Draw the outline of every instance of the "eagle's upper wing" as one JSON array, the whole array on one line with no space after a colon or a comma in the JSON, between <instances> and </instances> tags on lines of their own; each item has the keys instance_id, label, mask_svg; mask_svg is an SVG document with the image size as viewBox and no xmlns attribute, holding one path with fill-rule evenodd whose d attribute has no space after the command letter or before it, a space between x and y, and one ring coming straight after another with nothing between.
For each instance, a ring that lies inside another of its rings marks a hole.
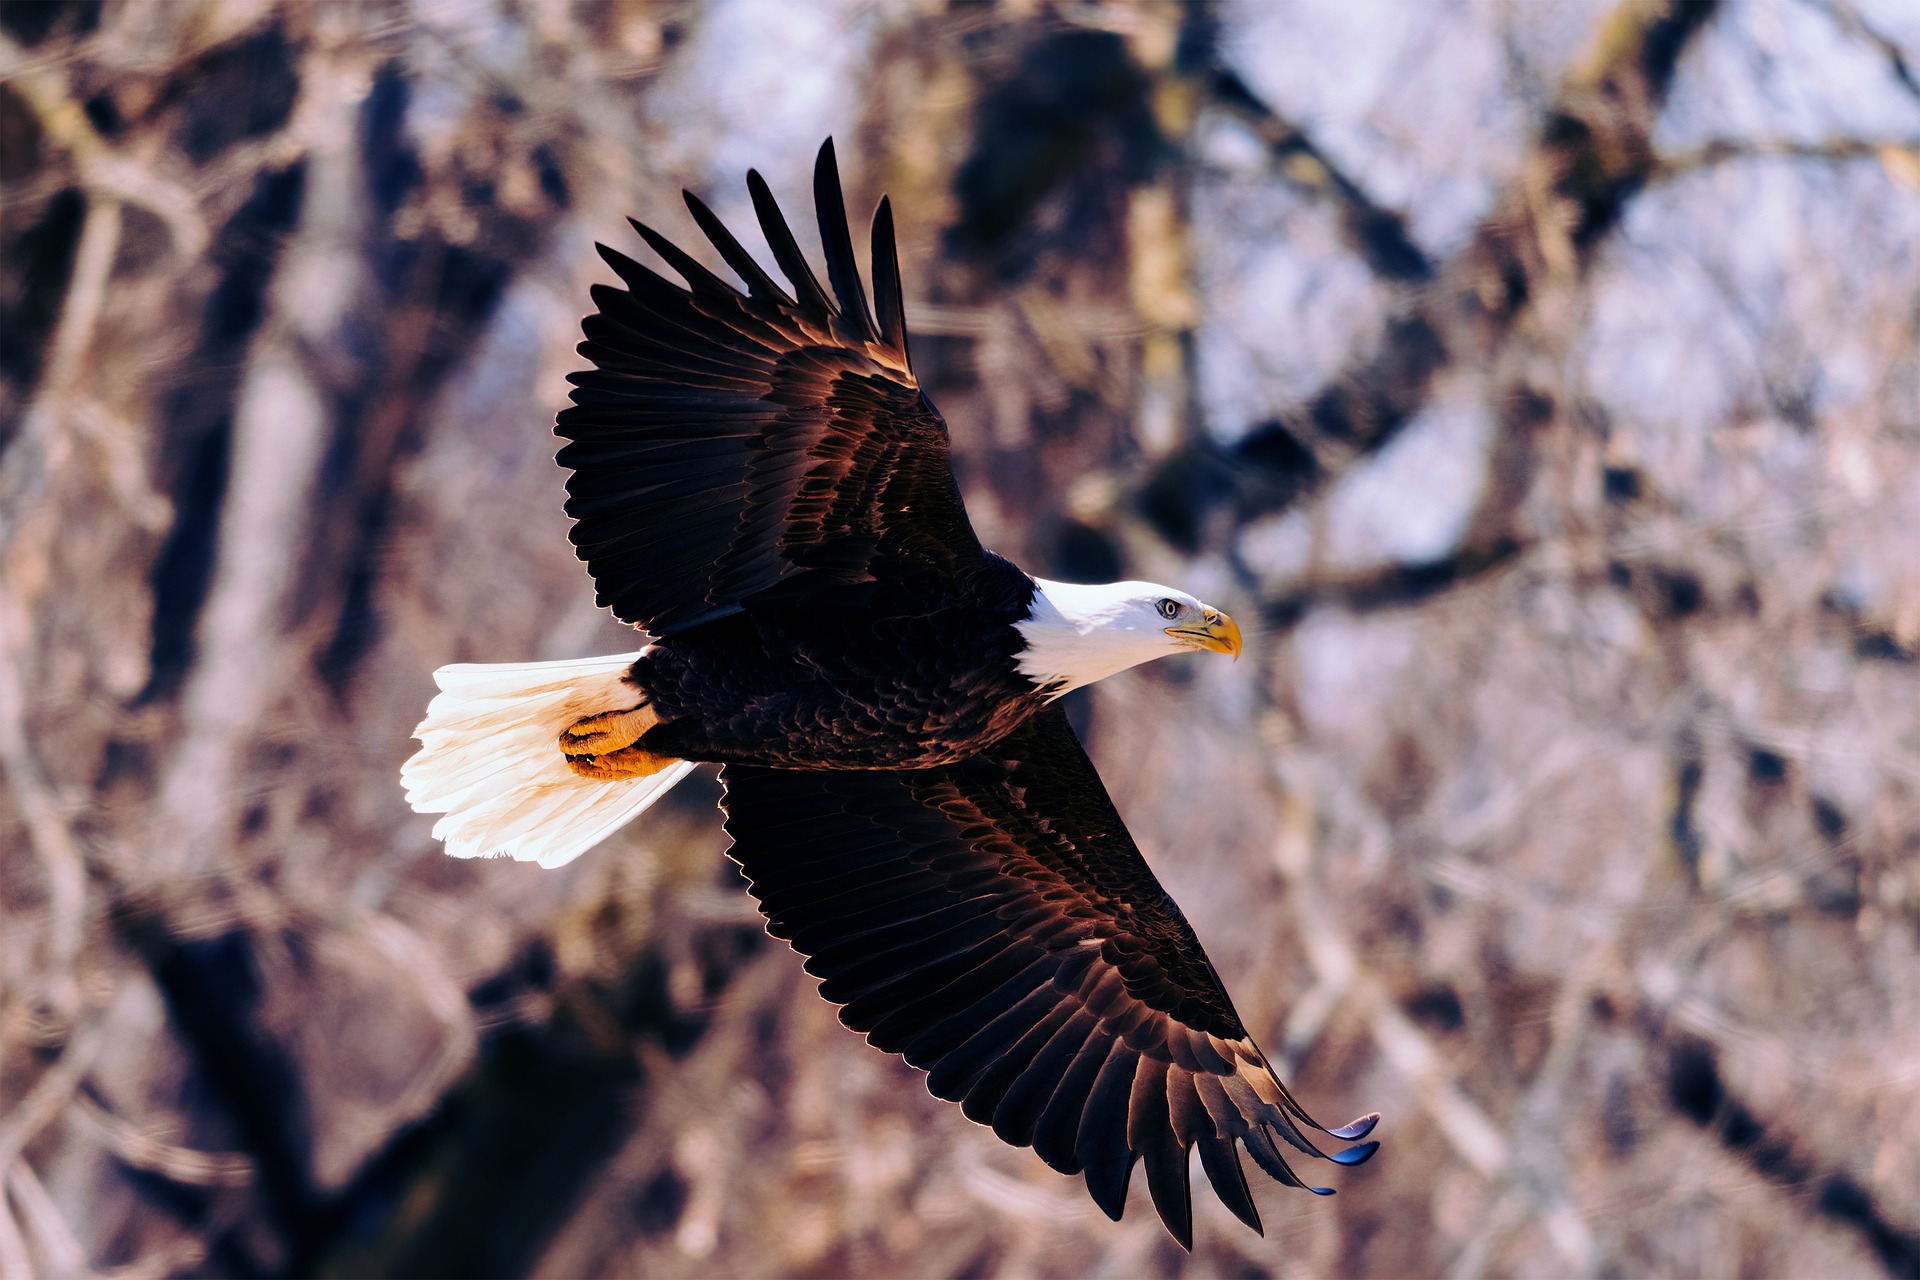
<instances>
[{"instance_id":1,"label":"eagle's upper wing","mask_svg":"<svg viewBox=\"0 0 1920 1280\"><path fill-rule=\"evenodd\" d=\"M744 295L645 225L634 228L687 282L684 289L603 245L600 252L627 286L593 288L598 314L586 318L580 351L597 367L574 375L573 405L558 416L559 462L572 469L566 510L576 521L571 537L596 582L598 600L623 619L662 635L736 610L745 602L822 586L920 574L956 575L984 562L952 474L947 429L911 375L891 208L882 200L872 226L874 305L869 309L854 257L831 141L818 155L813 190L833 296L821 288L760 175L747 179L760 224L793 296L773 280L695 196L686 196L696 222L748 288Z\"/></svg>"},{"instance_id":2,"label":"eagle's upper wing","mask_svg":"<svg viewBox=\"0 0 1920 1280\"><path fill-rule=\"evenodd\" d=\"M1228 1208L1257 1231L1260 1224L1233 1144L1237 1138L1272 1178L1300 1187L1276 1143L1321 1156L1302 1130L1309 1127L1345 1140L1365 1137L1375 1116L1337 1130L1321 1130L1290 1096L1242 1025L1188 923L1146 866L1060 709L1042 712L987 753L958 765L917 772L799 772L727 765L723 775L733 848L774 934L792 941L847 1025L929 1073L929 1089L1063 1173L1084 1172L1093 1199L1118 1219L1135 1159L1144 1159L1152 1201L1173 1235L1191 1247L1188 1150L1197 1145L1210 1181ZM1328 1157L1352 1165L1372 1154L1371 1141Z\"/></svg>"}]
</instances>

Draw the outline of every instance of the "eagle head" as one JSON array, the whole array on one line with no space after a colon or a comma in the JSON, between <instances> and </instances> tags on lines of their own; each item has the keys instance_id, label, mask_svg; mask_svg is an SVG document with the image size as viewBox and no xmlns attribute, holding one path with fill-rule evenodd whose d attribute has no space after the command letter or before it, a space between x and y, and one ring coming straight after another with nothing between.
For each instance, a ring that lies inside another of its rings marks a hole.
<instances>
[{"instance_id":1,"label":"eagle head","mask_svg":"<svg viewBox=\"0 0 1920 1280\"><path fill-rule=\"evenodd\" d=\"M1242 632L1230 616L1182 591L1154 583L1135 581L1104 584L1070 584L1035 578L1035 592L1026 618L1013 624L1025 642L1015 662L1032 682L1058 695L1139 664L1177 652L1200 649L1238 657L1242 648Z\"/></svg>"}]
</instances>

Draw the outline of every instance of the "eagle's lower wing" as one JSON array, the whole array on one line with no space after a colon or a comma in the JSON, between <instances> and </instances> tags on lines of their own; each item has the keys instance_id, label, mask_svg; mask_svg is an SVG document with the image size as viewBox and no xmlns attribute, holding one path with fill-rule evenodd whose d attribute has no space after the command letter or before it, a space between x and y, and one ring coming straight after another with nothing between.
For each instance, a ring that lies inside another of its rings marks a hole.
<instances>
[{"instance_id":1,"label":"eagle's lower wing","mask_svg":"<svg viewBox=\"0 0 1920 1280\"><path fill-rule=\"evenodd\" d=\"M684 289L609 248L600 251L627 287L596 286L580 350L597 367L573 376L573 405L558 416L561 463L573 470L568 485L573 541L595 580L599 603L655 634L666 634L734 611L753 600L817 587L932 574L953 577L985 563L952 474L947 429L911 375L891 208L882 200L873 225L874 306L870 311L856 266L831 141L821 151L813 183L832 296L820 286L759 174L748 179L759 221L793 296L766 273L697 198L686 196L697 223L748 288L744 295L650 229L635 222L636 231L687 281Z\"/></svg>"},{"instance_id":2,"label":"eagle's lower wing","mask_svg":"<svg viewBox=\"0 0 1920 1280\"><path fill-rule=\"evenodd\" d=\"M1045 710L987 754L959 765L917 772L798 772L727 765L723 775L732 846L775 936L790 939L847 1025L929 1073L929 1089L1063 1173L1083 1172L1095 1202L1117 1220L1135 1159L1143 1159L1153 1203L1175 1237L1191 1245L1188 1151L1197 1145L1210 1181L1228 1208L1258 1231L1259 1221L1233 1144L1237 1139L1272 1178L1300 1187L1277 1143L1319 1156L1303 1127L1354 1140L1371 1131L1373 1116L1339 1130L1321 1130L1291 1097L1245 1030L1186 920L1144 863L1062 711ZM1347 1165L1367 1158L1377 1144L1367 1142L1329 1157Z\"/></svg>"}]
</instances>

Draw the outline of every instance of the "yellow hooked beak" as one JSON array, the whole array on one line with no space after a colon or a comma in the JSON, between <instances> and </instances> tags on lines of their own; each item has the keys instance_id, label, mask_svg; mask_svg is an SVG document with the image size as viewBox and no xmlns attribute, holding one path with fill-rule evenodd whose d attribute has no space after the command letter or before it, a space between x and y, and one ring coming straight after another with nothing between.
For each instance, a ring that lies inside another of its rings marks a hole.
<instances>
[{"instance_id":1,"label":"yellow hooked beak","mask_svg":"<svg viewBox=\"0 0 1920 1280\"><path fill-rule=\"evenodd\" d=\"M1192 647L1230 655L1237 661L1243 646L1241 630L1231 617L1210 607L1202 611L1203 624L1198 627L1183 626L1166 628L1166 633Z\"/></svg>"}]
</instances>

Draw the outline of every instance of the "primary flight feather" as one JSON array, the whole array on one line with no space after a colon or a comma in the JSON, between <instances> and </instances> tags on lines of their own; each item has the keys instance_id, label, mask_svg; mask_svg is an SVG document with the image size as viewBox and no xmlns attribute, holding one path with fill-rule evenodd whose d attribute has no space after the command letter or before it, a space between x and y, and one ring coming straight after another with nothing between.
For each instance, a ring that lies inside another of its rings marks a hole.
<instances>
[{"instance_id":1,"label":"primary flight feather","mask_svg":"<svg viewBox=\"0 0 1920 1280\"><path fill-rule=\"evenodd\" d=\"M1180 591L1150 583L1066 584L1035 578L978 543L954 480L946 425L913 379L891 209L883 198L872 224L873 303L860 282L831 141L815 164L814 199L828 276L822 287L762 178L747 175L756 216L785 284L773 278L696 197L686 195L693 219L746 290L719 278L649 226L634 229L683 281L676 284L604 245L599 251L625 287L595 286L570 407L558 416L575 543L604 606L651 637L636 653L550 663L445 667L402 778L415 809L444 815L433 829L451 853L565 864L641 812L698 762L720 763L727 832L772 934L790 941L848 1026L926 1072L930 1090L1064 1173L1081 1173L1096 1204L1118 1219L1136 1162L1169 1232L1191 1247L1190 1152L1228 1209L1259 1230L1236 1143L1273 1179L1301 1187L1281 1149L1353 1165L1373 1154L1372 1117L1324 1130L1293 1100L1243 1026L1185 918L1153 877L1055 700L1066 691L1157 657L1195 648L1238 656L1242 636L1230 617ZM1310 1130L1359 1144L1327 1155L1306 1135Z\"/></svg>"}]
</instances>

